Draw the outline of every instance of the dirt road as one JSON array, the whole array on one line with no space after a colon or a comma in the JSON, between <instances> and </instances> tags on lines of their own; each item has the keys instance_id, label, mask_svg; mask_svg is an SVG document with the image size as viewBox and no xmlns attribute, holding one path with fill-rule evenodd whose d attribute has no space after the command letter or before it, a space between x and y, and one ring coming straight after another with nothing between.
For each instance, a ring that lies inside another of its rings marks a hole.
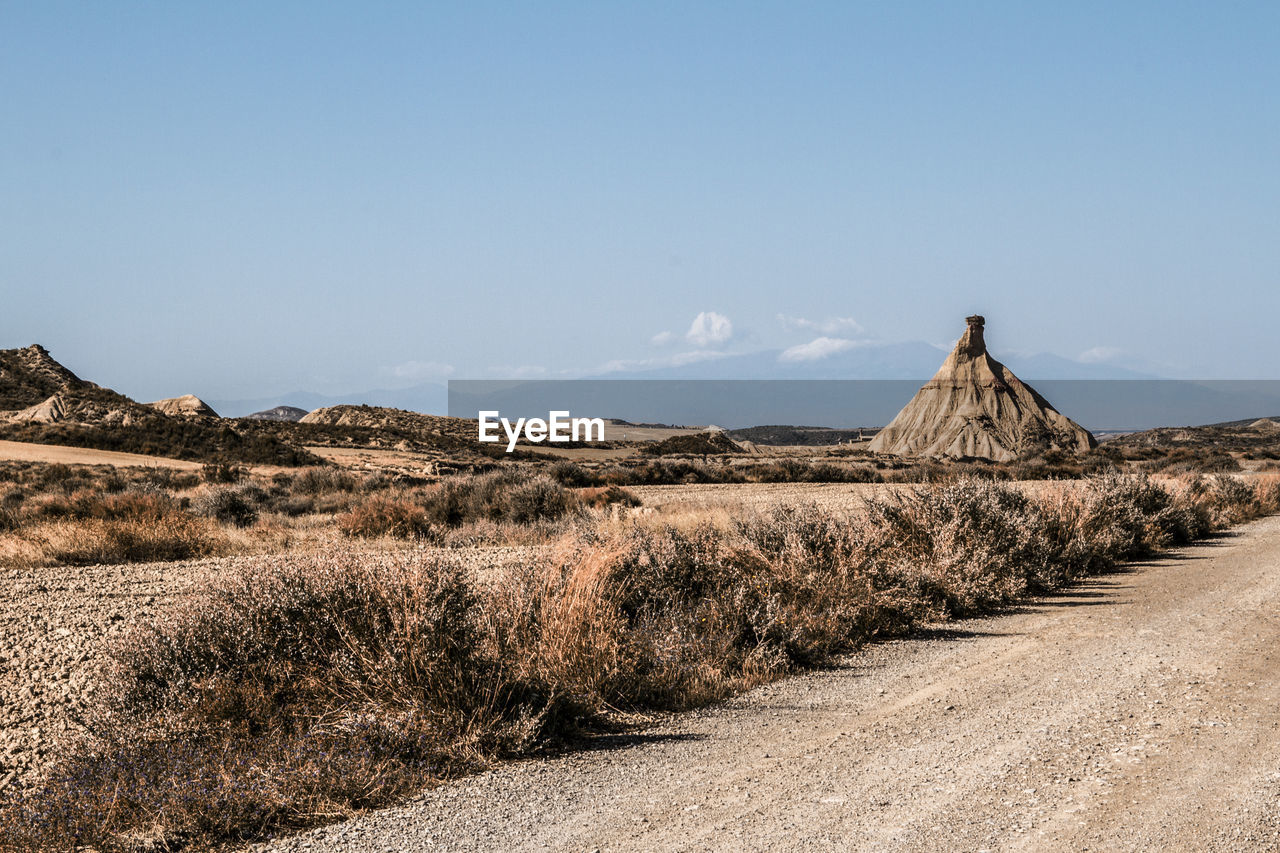
<instances>
[{"instance_id":1,"label":"dirt road","mask_svg":"<svg viewBox=\"0 0 1280 853\"><path fill-rule=\"evenodd\" d=\"M201 463L132 453L55 445L50 445L0 440L0 461L16 461L69 464L162 467L189 470L198 470L202 467Z\"/></svg>"},{"instance_id":2,"label":"dirt road","mask_svg":"<svg viewBox=\"0 0 1280 853\"><path fill-rule=\"evenodd\" d=\"M999 618L956 623L935 636L879 645L847 660L842 667L771 685L704 713L679 716L636 736L602 739L592 751L510 764L429 792L412 804L293 838L272 849L361 851L426 850L1280 850L1280 518L1269 518L1208 543L1082 585Z\"/></svg>"}]
</instances>

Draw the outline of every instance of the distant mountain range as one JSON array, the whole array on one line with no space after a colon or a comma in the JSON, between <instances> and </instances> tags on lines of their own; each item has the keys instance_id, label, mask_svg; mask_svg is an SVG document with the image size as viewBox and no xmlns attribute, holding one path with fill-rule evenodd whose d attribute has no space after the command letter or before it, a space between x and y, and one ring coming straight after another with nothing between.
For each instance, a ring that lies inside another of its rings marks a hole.
<instances>
[{"instance_id":1,"label":"distant mountain range","mask_svg":"<svg viewBox=\"0 0 1280 853\"><path fill-rule=\"evenodd\" d=\"M619 369L592 375L591 379L875 379L926 380L936 372L948 351L919 341L902 343L860 343L820 358L804 358L805 353L778 349L713 357L682 365L641 369ZM210 405L227 417L241 417L282 406L310 410L344 404L383 406L433 414L447 413L448 393L445 383L432 382L399 389L378 389L333 395L302 391L246 400L209 400ZM1051 379L1150 379L1154 376L1111 364L1082 362L1047 353L1029 355L996 351L995 356L1028 382ZM563 380L578 377L557 376Z\"/></svg>"},{"instance_id":2,"label":"distant mountain range","mask_svg":"<svg viewBox=\"0 0 1280 853\"><path fill-rule=\"evenodd\" d=\"M428 383L398 390L379 389L336 395L326 395L305 391L290 392L273 397L250 399L209 401L212 406L225 417L242 417L261 414L279 408L294 408L309 412L318 409L341 405L367 405L402 409L430 414L444 414L448 408L447 389L443 383Z\"/></svg>"},{"instance_id":3,"label":"distant mountain range","mask_svg":"<svg viewBox=\"0 0 1280 853\"><path fill-rule=\"evenodd\" d=\"M948 351L921 341L901 343L844 343L833 341L830 346L836 350L821 356L822 347L769 350L745 354L711 357L684 365L636 370L623 370L597 375L591 378L660 379L819 379L824 380L869 379L880 380L897 379L926 380L937 372ZM1105 363L1085 363L1048 353L1024 354L996 351L992 355L1029 382L1048 379L1153 379L1152 375Z\"/></svg>"}]
</instances>

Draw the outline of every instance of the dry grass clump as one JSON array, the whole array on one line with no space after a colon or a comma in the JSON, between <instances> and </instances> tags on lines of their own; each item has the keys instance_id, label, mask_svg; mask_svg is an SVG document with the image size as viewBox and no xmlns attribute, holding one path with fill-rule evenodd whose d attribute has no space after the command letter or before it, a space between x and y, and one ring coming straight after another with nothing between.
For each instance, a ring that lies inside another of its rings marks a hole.
<instances>
[{"instance_id":1,"label":"dry grass clump","mask_svg":"<svg viewBox=\"0 0 1280 853\"><path fill-rule=\"evenodd\" d=\"M56 564L85 565L183 560L218 553L222 542L216 527L184 514L171 514L155 520L95 520L72 525L63 523L42 526L32 532L30 539L39 545L42 555Z\"/></svg>"},{"instance_id":2,"label":"dry grass clump","mask_svg":"<svg viewBox=\"0 0 1280 853\"><path fill-rule=\"evenodd\" d=\"M1250 485L1229 477L1181 482L1167 489L1143 477L1107 476L1039 496L997 482L962 479L871 502L866 512L846 519L807 506L744 519L674 525L604 518L579 524L552 550L541 549L505 571L468 577L444 554L327 555L239 573L219 581L118 645L101 707L80 746L40 788L19 793L0 809L0 832L31 848L126 848L144 834L160 844L205 846L333 819L401 796L432 780L578 732L617 712L695 707L930 620L997 607L1028 591L1052 589L1071 579L1280 506L1280 477Z\"/></svg>"}]
</instances>

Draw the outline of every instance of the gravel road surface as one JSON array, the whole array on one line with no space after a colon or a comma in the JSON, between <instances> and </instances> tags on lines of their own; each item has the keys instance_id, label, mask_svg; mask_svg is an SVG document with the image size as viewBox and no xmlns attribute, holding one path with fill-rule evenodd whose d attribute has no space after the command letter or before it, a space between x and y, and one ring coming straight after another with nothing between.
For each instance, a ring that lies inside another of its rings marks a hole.
<instances>
[{"instance_id":1,"label":"gravel road surface","mask_svg":"<svg viewBox=\"0 0 1280 853\"><path fill-rule=\"evenodd\" d=\"M361 851L454 850L1280 850L1280 519L1273 516L1201 545L1091 581L998 618L954 623L931 636L877 645L831 669L760 688L712 710L677 716L636 735L599 738L593 749L565 756L516 762L434 789L413 802L257 849Z\"/></svg>"}]
</instances>

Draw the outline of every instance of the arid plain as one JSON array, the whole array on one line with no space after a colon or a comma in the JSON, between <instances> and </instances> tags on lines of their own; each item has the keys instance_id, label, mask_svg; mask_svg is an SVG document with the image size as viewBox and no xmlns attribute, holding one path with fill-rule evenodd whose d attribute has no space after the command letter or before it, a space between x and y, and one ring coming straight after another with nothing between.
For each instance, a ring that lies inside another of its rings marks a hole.
<instances>
[{"instance_id":1,"label":"arid plain","mask_svg":"<svg viewBox=\"0 0 1280 853\"><path fill-rule=\"evenodd\" d=\"M5 351L0 456L0 632L0 839L6 847L351 849L901 849L1264 848L1277 845L1274 622L1280 552L1272 513L1280 509L1280 431L1271 419L1087 440L1024 394L1024 419L979 436L967 411L1017 382L970 336L906 422L924 418L943 442L978 451L1031 434L1044 443L1001 459L878 449L871 435L768 445L764 432L614 423L603 444L557 452L524 442L510 455L477 444L472 421L358 406L319 410L297 420L225 419L188 397L147 407L81 380L38 348Z\"/></svg>"}]
</instances>

